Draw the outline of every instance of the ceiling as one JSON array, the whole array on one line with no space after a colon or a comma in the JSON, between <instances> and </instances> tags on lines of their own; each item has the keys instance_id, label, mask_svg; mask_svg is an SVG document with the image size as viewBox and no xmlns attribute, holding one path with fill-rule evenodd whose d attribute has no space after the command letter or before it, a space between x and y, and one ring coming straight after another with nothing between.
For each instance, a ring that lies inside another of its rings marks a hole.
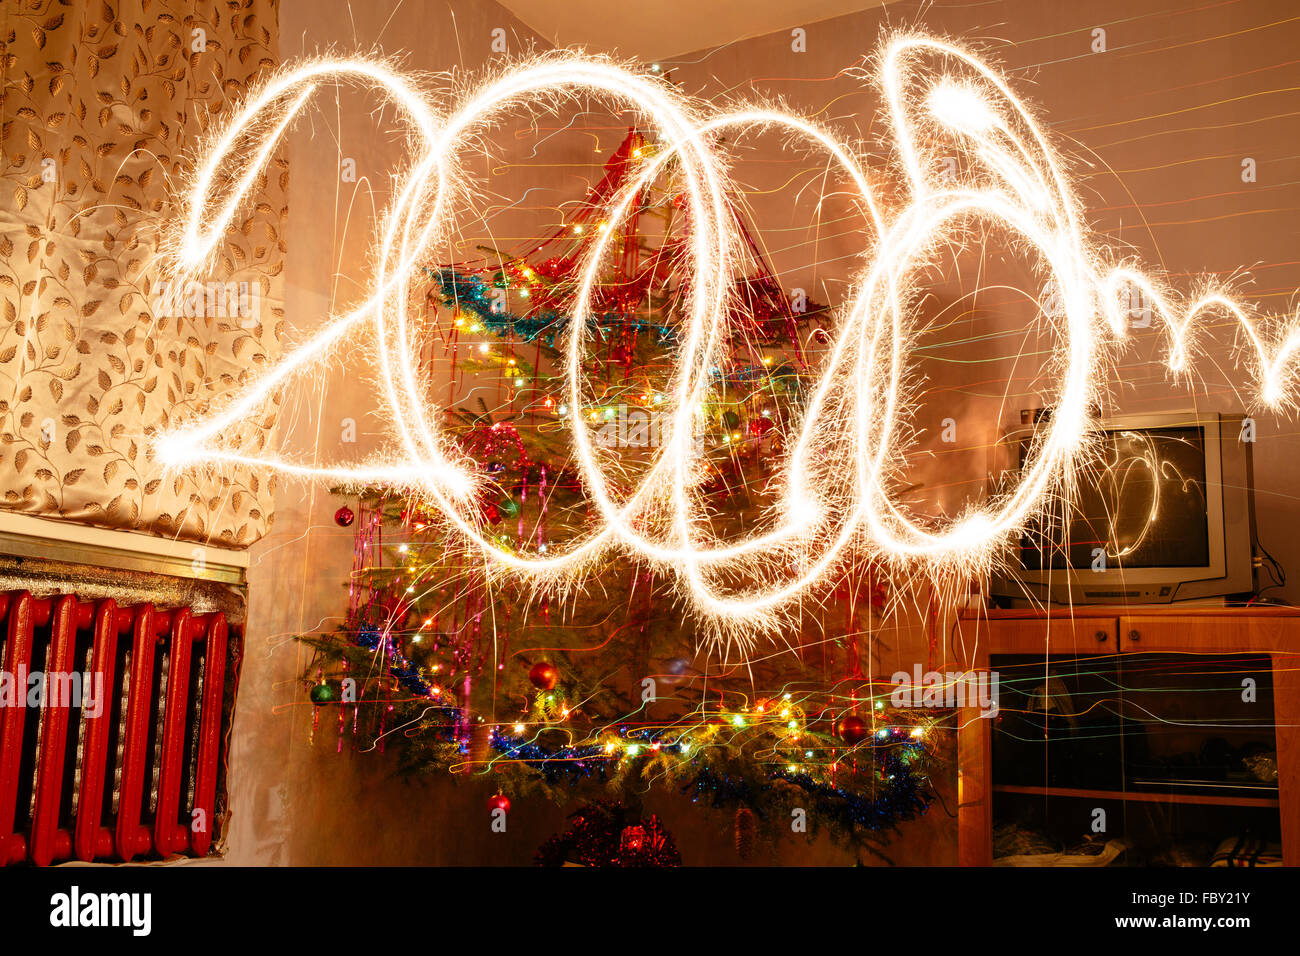
<instances>
[{"instance_id":1,"label":"ceiling","mask_svg":"<svg viewBox=\"0 0 1300 956\"><path fill-rule=\"evenodd\" d=\"M688 52L716 47L730 42L789 29L857 11L883 6L888 0L727 0L653 0L649 3L624 0L498 0L529 27L558 46L582 46L592 52L615 53L642 61L665 59Z\"/></svg>"}]
</instances>

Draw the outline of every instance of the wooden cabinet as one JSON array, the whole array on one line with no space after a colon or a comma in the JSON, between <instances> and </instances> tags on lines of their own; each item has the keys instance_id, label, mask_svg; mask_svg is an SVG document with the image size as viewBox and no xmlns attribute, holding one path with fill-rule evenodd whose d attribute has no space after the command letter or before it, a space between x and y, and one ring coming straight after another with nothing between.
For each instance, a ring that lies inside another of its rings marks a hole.
<instances>
[{"instance_id":1,"label":"wooden cabinet","mask_svg":"<svg viewBox=\"0 0 1300 956\"><path fill-rule=\"evenodd\" d=\"M1118 808L1124 816L1143 814L1244 816L1269 822L1279 835L1285 864L1300 865L1300 609L1089 608L1046 612L989 610L969 613L958 620L953 645L968 669L994 671L1010 662L1012 673L1051 673L1054 662L1062 662L1100 687L1071 702L1071 714L1088 714L1105 707L1118 725L1114 768L1095 746L1085 757L1067 749L1042 779L1009 779L995 769L994 724L1001 719L967 708L958 713L959 864L986 865L993 863L994 806L1000 800L1078 801L1080 807ZM1170 750L1221 747L1252 733L1276 742L1277 787L1176 779L1168 771ZM1258 683L1259 710L1241 710L1217 723L1213 711L1246 699ZM1209 832L1214 827L1198 818L1196 826ZM1132 745L1135 733L1143 749Z\"/></svg>"}]
</instances>

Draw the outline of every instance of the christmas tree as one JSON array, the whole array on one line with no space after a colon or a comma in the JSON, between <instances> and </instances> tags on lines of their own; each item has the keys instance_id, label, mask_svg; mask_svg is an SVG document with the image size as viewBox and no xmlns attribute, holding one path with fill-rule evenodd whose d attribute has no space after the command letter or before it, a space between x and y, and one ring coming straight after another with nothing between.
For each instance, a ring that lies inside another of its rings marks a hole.
<instances>
[{"instance_id":1,"label":"christmas tree","mask_svg":"<svg viewBox=\"0 0 1300 956\"><path fill-rule=\"evenodd\" d=\"M577 586L535 593L486 569L443 518L411 496L362 490L357 510L340 508L339 523L356 523L356 549L348 621L339 633L303 637L319 652L306 678L314 703L338 709L339 730L380 746L399 745L402 767L416 773L489 774L503 796L539 791L566 802L583 792L619 794L654 782L683 790L712 805L738 807L737 843L755 821L785 828L795 807L850 840L874 840L898 821L924 811L928 803L926 722L887 709L888 698L861 673L861 638L889 598L889 584L875 568L858 568L779 653L737 661L713 654L665 579L629 558L609 558ZM587 533L593 521L591 493L576 476L568 437L571 417L582 416L592 428L615 495L626 495L654 465L683 299L684 203L674 190L671 168L637 193L624 224L600 218L654 152L654 144L633 128L612 156L584 202L553 233L519 253L485 249L482 262L428 266L422 355L450 381L454 398L444 426L490 481L477 503L477 525L501 550L541 555ZM726 362L718 365L697 425L701 489L716 533L740 535L757 524L773 503L773 468L809 377L806 344L820 305L788 299L736 210L752 268L733 296ZM598 236L611 251L589 314L585 401L575 406L559 375L577 267Z\"/></svg>"}]
</instances>

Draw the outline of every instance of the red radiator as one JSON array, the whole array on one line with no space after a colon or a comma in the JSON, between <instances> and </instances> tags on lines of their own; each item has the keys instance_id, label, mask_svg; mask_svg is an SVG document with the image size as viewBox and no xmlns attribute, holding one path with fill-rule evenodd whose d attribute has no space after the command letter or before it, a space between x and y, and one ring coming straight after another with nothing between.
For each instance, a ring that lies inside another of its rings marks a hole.
<instances>
[{"instance_id":1,"label":"red radiator","mask_svg":"<svg viewBox=\"0 0 1300 956\"><path fill-rule=\"evenodd\" d=\"M113 600L83 602L71 595L37 599L22 591L0 593L0 673L9 683L0 708L0 862L44 865L72 858L86 861L208 854L213 838L219 771L224 759L224 712L227 678L228 629L224 613L194 614L189 608L161 610L149 604L119 608Z\"/></svg>"}]
</instances>

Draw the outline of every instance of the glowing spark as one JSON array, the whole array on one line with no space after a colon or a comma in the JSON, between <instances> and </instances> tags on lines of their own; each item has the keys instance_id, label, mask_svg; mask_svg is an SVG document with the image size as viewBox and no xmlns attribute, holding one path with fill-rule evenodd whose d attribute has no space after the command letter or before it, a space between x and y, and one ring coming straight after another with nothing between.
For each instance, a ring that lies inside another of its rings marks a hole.
<instances>
[{"instance_id":1,"label":"glowing spark","mask_svg":"<svg viewBox=\"0 0 1300 956\"><path fill-rule=\"evenodd\" d=\"M942 82L934 88L927 99L930 112L942 123L952 128L972 133L985 133L995 125L994 114L982 97L972 87Z\"/></svg>"},{"instance_id":2,"label":"glowing spark","mask_svg":"<svg viewBox=\"0 0 1300 956\"><path fill-rule=\"evenodd\" d=\"M1192 322L1209 312L1233 316L1250 342L1261 401L1274 408L1293 408L1300 325L1294 320L1276 338L1263 335L1256 315L1220 290L1209 290L1184 308L1160 281L1131 267L1112 267L1086 228L1064 166L1002 77L958 45L923 36L898 36L885 43L877 75L907 202L886 211L855 151L814 121L764 107L711 115L666 83L601 60L562 53L517 65L466 94L454 113L438 116L414 83L379 61L322 59L280 73L242 105L202 156L173 245L177 273L191 274L209 262L288 127L321 83L352 80L395 101L414 129L416 157L380 227L372 290L367 300L338 316L219 412L161 435L154 448L161 462L173 468L225 463L271 468L300 477L413 489L482 554L488 565L548 585L576 581L606 550L616 547L673 574L695 609L723 641L745 644L857 555L930 576L977 573L1056 496L1067 495L1094 432L1087 412L1101 391L1100 373L1127 329L1127 299L1136 288L1166 324L1171 369L1187 370ZM632 110L657 131L656 148L604 210L579 270L564 358L566 389L558 409L571 430L576 466L599 519L588 533L564 547L530 552L504 548L476 516L477 469L440 433L418 373L408 287L432 249L447 238L452 203L466 192L456 152L508 108L586 94ZM869 224L862 271L833 328L827 371L811 390L781 463L786 488L771 528L738 541L708 535L698 482L700 418L728 337L729 295L741 273L742 240L729 205L725 165L713 142L723 128L774 128L826 152L852 186ZM1053 367L1060 370L1061 390L1015 490L940 527L922 523L892 499L904 456L913 274L967 222L998 224L1038 254L1060 305ZM657 457L629 496L617 497L587 416L583 357L602 260L639 193L675 162L690 217L691 281L672 379L653 401L665 409ZM317 467L233 449L227 436L268 402L276 389L352 341L365 323L375 331L374 361L400 453L372 464ZM217 193L218 169L234 168L233 185Z\"/></svg>"}]
</instances>

